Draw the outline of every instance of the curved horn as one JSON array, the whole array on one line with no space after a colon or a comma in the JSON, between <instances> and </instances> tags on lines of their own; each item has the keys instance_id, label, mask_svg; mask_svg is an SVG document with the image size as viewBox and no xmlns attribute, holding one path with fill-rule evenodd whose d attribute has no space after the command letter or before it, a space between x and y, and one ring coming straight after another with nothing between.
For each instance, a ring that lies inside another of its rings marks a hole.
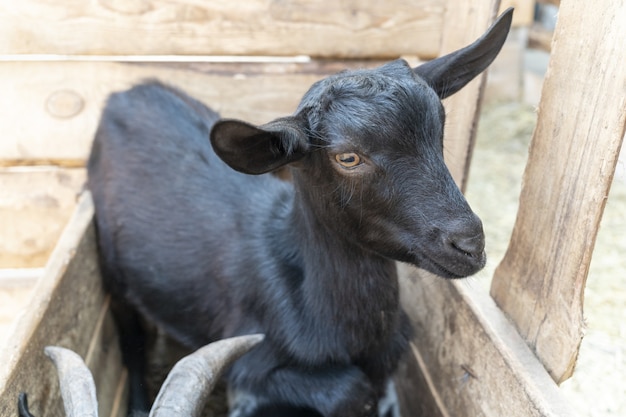
<instances>
[{"instance_id":1,"label":"curved horn","mask_svg":"<svg viewBox=\"0 0 626 417\"><path fill-rule=\"evenodd\" d=\"M44 347L44 352L52 361L56 367L65 411L67 417L98 417L98 410L95 385L92 375L81 357L73 351L65 348L53 346Z\"/></svg>"},{"instance_id":2,"label":"curved horn","mask_svg":"<svg viewBox=\"0 0 626 417\"><path fill-rule=\"evenodd\" d=\"M148 417L195 417L199 416L215 384L225 369L237 359L263 340L264 336L260 334L235 337L222 340L207 345L178 361L167 377L160 390Z\"/></svg>"}]
</instances>

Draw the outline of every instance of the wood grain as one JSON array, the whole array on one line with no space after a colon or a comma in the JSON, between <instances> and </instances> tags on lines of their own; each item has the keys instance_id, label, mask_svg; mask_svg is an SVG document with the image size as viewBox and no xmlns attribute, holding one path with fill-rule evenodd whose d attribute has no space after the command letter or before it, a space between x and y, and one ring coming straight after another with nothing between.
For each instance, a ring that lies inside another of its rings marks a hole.
<instances>
[{"instance_id":1,"label":"wood grain","mask_svg":"<svg viewBox=\"0 0 626 417\"><path fill-rule=\"evenodd\" d=\"M421 357L419 350L415 342L411 342L410 349L400 363L394 377L394 382L396 387L401 416L420 417L447 417L446 411L428 373L424 372L427 368Z\"/></svg>"},{"instance_id":2,"label":"wood grain","mask_svg":"<svg viewBox=\"0 0 626 417\"><path fill-rule=\"evenodd\" d=\"M560 0L537 0L537 3L546 4L551 4L557 6L559 6L561 2Z\"/></svg>"},{"instance_id":3,"label":"wood grain","mask_svg":"<svg viewBox=\"0 0 626 417\"><path fill-rule=\"evenodd\" d=\"M533 24L529 33L528 44L529 48L533 48L538 49L545 51L550 52L553 35L553 31L545 28L539 24Z\"/></svg>"},{"instance_id":4,"label":"wood grain","mask_svg":"<svg viewBox=\"0 0 626 417\"><path fill-rule=\"evenodd\" d=\"M374 0L298 0L294 1L274 0L248 0L244 2L179 0L97 0L87 2L82 0L46 1L36 0L0 0L0 50L3 54L124 55L308 55L316 57L351 58L395 57L407 54L429 59L437 54L441 38L443 7L442 0L396 0L383 2Z\"/></svg>"},{"instance_id":5,"label":"wood grain","mask_svg":"<svg viewBox=\"0 0 626 417\"><path fill-rule=\"evenodd\" d=\"M426 373L439 400L441 408L437 415L447 416L516 417L574 417L578 414L572 409L548 374L513 326L486 293L476 288L476 284L466 280L448 281L428 273L403 264L399 264L401 283L401 301L415 328L415 344L424 365L422 371Z\"/></svg>"},{"instance_id":6,"label":"wood grain","mask_svg":"<svg viewBox=\"0 0 626 417\"><path fill-rule=\"evenodd\" d=\"M552 54L543 89L537 124L530 147L528 164L525 171L518 215L508 250L494 277L491 292L498 304L512 319L521 333L558 383L572 375L584 329L583 293L594 244L626 127L626 24L626 3L610 1L597 3L562 1L552 47Z\"/></svg>"},{"instance_id":7,"label":"wood grain","mask_svg":"<svg viewBox=\"0 0 626 417\"><path fill-rule=\"evenodd\" d=\"M76 205L77 197L85 182L86 174L84 169L65 169L52 167L18 168L0 168L0 268L37 268L44 267Z\"/></svg>"},{"instance_id":8,"label":"wood grain","mask_svg":"<svg viewBox=\"0 0 626 417\"><path fill-rule=\"evenodd\" d=\"M218 111L224 117L240 118L253 123L266 123L274 118L291 114L311 84L331 72L335 72L344 66L340 64L267 64L263 65L227 64L162 65L89 62L0 62L0 88L4 93L5 100L0 101L0 113L4 115L0 123L4 138L0 142L0 165L48 162L70 166L83 166L91 147L91 143L106 97L113 91L123 90L147 78L156 78L181 88ZM45 102L58 91L71 91L83 101L83 109L72 117L60 118L48 113Z\"/></svg>"},{"instance_id":9,"label":"wood grain","mask_svg":"<svg viewBox=\"0 0 626 417\"><path fill-rule=\"evenodd\" d=\"M486 79L486 72L477 77L461 90L444 101L447 115L444 136L444 150L446 163L458 186L464 191L467 181L469 167L475 139L479 107ZM499 0L474 2L461 2L454 0L448 0L448 5L445 16L441 55L447 54L470 44L482 35L494 18L499 6Z\"/></svg>"},{"instance_id":10,"label":"wood grain","mask_svg":"<svg viewBox=\"0 0 626 417\"><path fill-rule=\"evenodd\" d=\"M533 21L534 17L534 9L536 0L501 0L500 3L499 13L503 12L510 7L514 7L515 9L512 24L513 27L527 27L531 25Z\"/></svg>"},{"instance_id":11,"label":"wood grain","mask_svg":"<svg viewBox=\"0 0 626 417\"><path fill-rule=\"evenodd\" d=\"M122 363L122 359L117 330L110 309L110 295L107 294L101 307L100 314L94 322L94 329L91 340L84 358L92 372L97 391L99 416L116 417L119 413L116 407L126 410L126 402L116 405L116 398L119 394L119 384L126 384L126 370Z\"/></svg>"},{"instance_id":12,"label":"wood grain","mask_svg":"<svg viewBox=\"0 0 626 417\"><path fill-rule=\"evenodd\" d=\"M28 393L31 412L40 417L63 415L56 373L51 362L43 353L43 348L48 345L58 345L72 349L85 358L102 393L111 391L102 387L108 384L113 386L121 373L117 343L113 343L115 337L109 324L108 311L97 265L95 231L92 224L93 208L89 195L85 195L81 200L51 257L43 276L37 284L28 310L6 342L0 355L0 415L5 416L15 415L18 394L23 391ZM102 416L106 416L110 410L104 398L100 396Z\"/></svg>"}]
</instances>

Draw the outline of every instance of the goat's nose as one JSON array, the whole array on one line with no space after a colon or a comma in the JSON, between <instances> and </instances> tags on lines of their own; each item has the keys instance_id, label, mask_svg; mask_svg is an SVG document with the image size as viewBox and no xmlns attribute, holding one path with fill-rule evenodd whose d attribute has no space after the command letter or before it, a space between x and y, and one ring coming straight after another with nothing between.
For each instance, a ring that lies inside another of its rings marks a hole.
<instances>
[{"instance_id":1,"label":"goat's nose","mask_svg":"<svg viewBox=\"0 0 626 417\"><path fill-rule=\"evenodd\" d=\"M450 245L455 249L463 253L468 256L475 258L481 257L484 251L485 247L485 240L484 235L482 231L478 233L471 236L463 235L459 235L453 236L450 241Z\"/></svg>"},{"instance_id":2,"label":"goat's nose","mask_svg":"<svg viewBox=\"0 0 626 417\"><path fill-rule=\"evenodd\" d=\"M453 249L473 258L481 258L483 255L485 247L485 238L482 223L478 217L474 215L473 216L457 221L447 239L449 246L453 248Z\"/></svg>"}]
</instances>

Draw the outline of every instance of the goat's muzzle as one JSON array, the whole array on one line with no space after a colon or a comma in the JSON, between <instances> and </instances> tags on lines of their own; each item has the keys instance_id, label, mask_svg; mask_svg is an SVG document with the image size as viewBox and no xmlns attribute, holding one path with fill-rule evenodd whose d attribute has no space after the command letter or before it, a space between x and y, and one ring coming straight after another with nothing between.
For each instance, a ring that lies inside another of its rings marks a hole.
<instances>
[{"instance_id":1,"label":"goat's muzzle","mask_svg":"<svg viewBox=\"0 0 626 417\"><path fill-rule=\"evenodd\" d=\"M475 214L466 218L455 221L447 233L443 233L443 257L446 267L452 278L460 278L472 275L480 270L484 267L486 262L485 245L485 238L482 223Z\"/></svg>"},{"instance_id":2,"label":"goat's muzzle","mask_svg":"<svg viewBox=\"0 0 626 417\"><path fill-rule=\"evenodd\" d=\"M439 276L446 278L463 278L474 274L481 270L486 264L485 239L482 223L478 217L472 213L473 215L450 221L438 227L432 232L428 243L422 246L421 255L418 260L417 265Z\"/></svg>"}]
</instances>

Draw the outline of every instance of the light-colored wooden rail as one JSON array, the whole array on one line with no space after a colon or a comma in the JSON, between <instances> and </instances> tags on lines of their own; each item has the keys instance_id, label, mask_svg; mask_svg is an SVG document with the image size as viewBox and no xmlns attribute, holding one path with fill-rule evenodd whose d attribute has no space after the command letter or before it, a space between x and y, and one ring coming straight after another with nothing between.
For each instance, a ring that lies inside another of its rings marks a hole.
<instances>
[{"instance_id":1,"label":"light-colored wooden rail","mask_svg":"<svg viewBox=\"0 0 626 417\"><path fill-rule=\"evenodd\" d=\"M2 122L3 138L0 142L0 164L51 163L68 166L84 166L104 102L110 92L125 89L144 79L157 78L187 91L220 112L221 116L240 118L255 123L265 123L274 118L291 114L311 84L326 75L346 67L347 63L330 63L206 64L173 65L133 64L105 62L0 62L0 89L6 94L0 104L0 113L4 115ZM376 63L351 63L358 66Z\"/></svg>"},{"instance_id":2,"label":"light-colored wooden rail","mask_svg":"<svg viewBox=\"0 0 626 417\"><path fill-rule=\"evenodd\" d=\"M595 240L613 176L626 126L626 3L607 0L593 3L569 0L561 2L550 62L542 93L537 124L530 147L528 164L525 171L518 215L508 250L493 279L491 292L498 305L509 315L557 383L567 379L573 372L584 328L583 311L583 293Z\"/></svg>"},{"instance_id":3,"label":"light-colored wooden rail","mask_svg":"<svg viewBox=\"0 0 626 417\"><path fill-rule=\"evenodd\" d=\"M359 58L391 57L409 54L429 58L437 55L441 41L441 28L444 11L441 0L410 0L398 2L339 0L310 0L282 1L248 0L244 2L202 2L190 0L171 1L159 0L115 0L43 2L38 0L0 0L0 54L127 55L308 55L316 57Z\"/></svg>"}]
</instances>

